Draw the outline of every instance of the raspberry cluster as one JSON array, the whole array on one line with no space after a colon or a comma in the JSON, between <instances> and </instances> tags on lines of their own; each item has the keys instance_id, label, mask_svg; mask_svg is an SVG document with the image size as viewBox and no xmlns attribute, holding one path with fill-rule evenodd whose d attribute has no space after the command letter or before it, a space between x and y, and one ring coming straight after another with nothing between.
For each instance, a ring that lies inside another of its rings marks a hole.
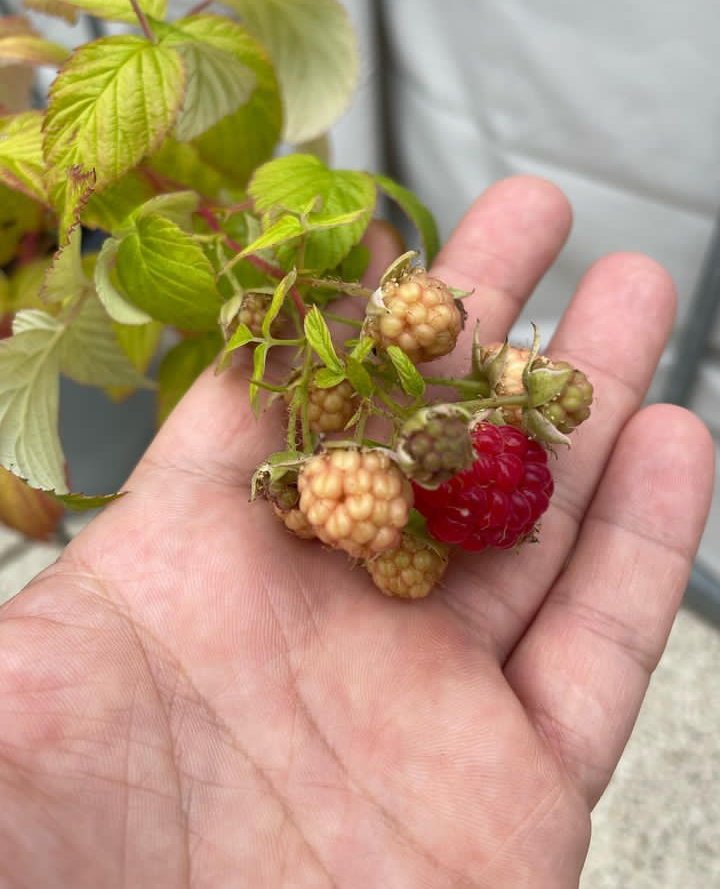
<instances>
[{"instance_id":1,"label":"raspberry cluster","mask_svg":"<svg viewBox=\"0 0 720 889\"><path fill-rule=\"evenodd\" d=\"M430 377L425 380L416 366L448 354L455 348L465 318L455 291L420 268L407 268L403 257L387 272L380 290L368 294L367 312L357 339L337 343L329 326L318 334L317 311L301 368L293 372L284 393L289 412L287 450L272 454L257 472L252 490L270 501L280 522L298 537L317 540L360 561L379 590L389 596L407 599L424 598L441 580L455 548L471 552L512 548L537 539L540 520L554 493L547 453L588 417L594 390L582 371L561 360L552 360L539 353L537 335L532 348L472 342L469 373L462 379ZM433 383L457 389L457 400L440 404L427 398ZM386 442L366 438L366 424L380 416L389 432ZM260 314L244 321L252 330L263 329ZM261 313L260 300L243 307Z\"/></svg>"}]
</instances>

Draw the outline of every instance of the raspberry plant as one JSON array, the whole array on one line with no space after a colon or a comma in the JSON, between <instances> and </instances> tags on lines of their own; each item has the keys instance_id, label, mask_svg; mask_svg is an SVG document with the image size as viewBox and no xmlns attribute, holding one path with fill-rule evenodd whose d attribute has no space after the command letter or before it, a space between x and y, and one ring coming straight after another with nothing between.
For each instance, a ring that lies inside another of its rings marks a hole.
<instances>
[{"instance_id":1,"label":"raspberry plant","mask_svg":"<svg viewBox=\"0 0 720 889\"><path fill-rule=\"evenodd\" d=\"M439 246L432 215L412 193L386 176L329 166L327 131L348 102L358 75L354 33L338 0L227 0L228 14L214 14L203 1L189 16L169 21L164 0L27 0L30 7L71 19L81 12L134 25L134 32L95 40L71 52L38 36L19 16L0 20L0 62L24 73L31 64L58 66L45 111L26 107L27 78L10 95L0 67L0 267L0 519L36 537L50 533L63 507L96 507L117 496L72 493L57 428L59 375L103 389L117 400L139 387L156 388L160 424L200 372L213 363L220 374L243 352L249 357L248 399L259 419L266 408L287 412L286 435L255 474L251 495L269 502L277 518L296 536L344 550L363 563L383 593L409 598L425 596L443 574L451 545L508 547L530 538L553 489L542 446L568 442L567 435L588 415L593 389L579 370L539 355L537 340L529 350L483 346L477 331L464 379L425 375L422 368L455 350L465 319L461 294L426 272ZM369 256L362 241L382 195L397 203L416 227L424 258L410 251L390 265L376 290L362 283ZM460 541L458 515L470 530ZM437 387L454 394L441 401Z\"/></svg>"}]
</instances>

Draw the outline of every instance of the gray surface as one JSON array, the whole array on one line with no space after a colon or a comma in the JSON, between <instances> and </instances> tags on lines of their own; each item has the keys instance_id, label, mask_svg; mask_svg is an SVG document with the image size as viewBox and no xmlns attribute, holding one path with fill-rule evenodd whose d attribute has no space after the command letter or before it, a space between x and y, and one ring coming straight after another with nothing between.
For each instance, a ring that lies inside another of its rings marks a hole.
<instances>
[{"instance_id":1,"label":"gray surface","mask_svg":"<svg viewBox=\"0 0 720 889\"><path fill-rule=\"evenodd\" d=\"M680 612L665 655L653 679L643 710L610 788L594 813L594 830L590 853L580 889L709 889L720 886L720 698L717 692L717 678L720 661L720 632L687 611ZM24 545L16 535L0 530L0 602L10 596L60 553L59 545ZM716 542L720 525L720 509L715 510L702 547L719 568Z\"/></svg>"}]
</instances>

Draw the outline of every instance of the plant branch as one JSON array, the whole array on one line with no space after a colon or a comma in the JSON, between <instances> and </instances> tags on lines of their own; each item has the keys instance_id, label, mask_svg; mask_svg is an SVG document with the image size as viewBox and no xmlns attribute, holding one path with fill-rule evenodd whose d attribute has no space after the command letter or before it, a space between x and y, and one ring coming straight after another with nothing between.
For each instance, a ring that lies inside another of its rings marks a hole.
<instances>
[{"instance_id":1,"label":"plant branch","mask_svg":"<svg viewBox=\"0 0 720 889\"><path fill-rule=\"evenodd\" d=\"M138 0L130 0L130 3L137 18L142 31L149 41L155 44L158 42L156 37L143 10L140 7Z\"/></svg>"}]
</instances>

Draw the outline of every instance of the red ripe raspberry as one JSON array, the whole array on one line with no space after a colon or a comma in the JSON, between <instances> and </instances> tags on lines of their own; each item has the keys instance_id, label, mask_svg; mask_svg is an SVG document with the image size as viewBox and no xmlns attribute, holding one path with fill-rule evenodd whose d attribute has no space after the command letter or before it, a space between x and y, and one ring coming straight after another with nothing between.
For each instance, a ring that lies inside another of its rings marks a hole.
<instances>
[{"instance_id":1,"label":"red ripe raspberry","mask_svg":"<svg viewBox=\"0 0 720 889\"><path fill-rule=\"evenodd\" d=\"M553 481L547 465L547 453L538 443L529 439L519 430L511 426L496 426L483 421L475 427L472 433L475 460L471 467L459 473L435 490L429 490L414 484L415 506L426 518L428 530L436 539L472 551L480 551L489 547L510 548L528 537L547 508L553 491Z\"/></svg>"}]
</instances>

